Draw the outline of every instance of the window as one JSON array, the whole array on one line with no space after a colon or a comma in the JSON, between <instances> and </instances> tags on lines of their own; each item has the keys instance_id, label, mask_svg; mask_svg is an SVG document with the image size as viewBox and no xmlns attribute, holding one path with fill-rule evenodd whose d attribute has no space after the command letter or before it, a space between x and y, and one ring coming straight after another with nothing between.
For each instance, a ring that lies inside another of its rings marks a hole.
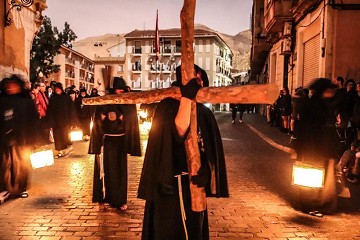
<instances>
[{"instance_id":1,"label":"window","mask_svg":"<svg viewBox=\"0 0 360 240\"><path fill-rule=\"evenodd\" d=\"M134 53L139 54L141 54L141 41L135 41L135 46Z\"/></svg>"},{"instance_id":2,"label":"window","mask_svg":"<svg viewBox=\"0 0 360 240\"><path fill-rule=\"evenodd\" d=\"M176 45L175 52L177 53L181 53L181 40L176 40Z\"/></svg>"},{"instance_id":3,"label":"window","mask_svg":"<svg viewBox=\"0 0 360 240\"><path fill-rule=\"evenodd\" d=\"M118 65L118 72L123 72L123 65Z\"/></svg>"},{"instance_id":4,"label":"window","mask_svg":"<svg viewBox=\"0 0 360 240\"><path fill-rule=\"evenodd\" d=\"M139 61L137 61L133 64L132 69L134 71L141 71L141 62Z\"/></svg>"},{"instance_id":5,"label":"window","mask_svg":"<svg viewBox=\"0 0 360 240\"><path fill-rule=\"evenodd\" d=\"M170 40L166 40L165 42L164 40L164 53L171 53L171 41Z\"/></svg>"}]
</instances>

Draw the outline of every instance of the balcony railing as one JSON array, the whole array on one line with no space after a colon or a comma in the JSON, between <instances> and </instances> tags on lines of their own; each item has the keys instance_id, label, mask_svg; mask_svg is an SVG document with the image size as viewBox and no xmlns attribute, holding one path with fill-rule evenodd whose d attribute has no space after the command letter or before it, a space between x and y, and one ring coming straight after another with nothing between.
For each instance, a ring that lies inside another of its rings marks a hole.
<instances>
[{"instance_id":1,"label":"balcony railing","mask_svg":"<svg viewBox=\"0 0 360 240\"><path fill-rule=\"evenodd\" d=\"M150 71L153 72L157 71L160 72L168 72L175 71L176 69L176 64L165 64L159 63L157 66L157 70L156 68L156 64L151 64L150 67Z\"/></svg>"},{"instance_id":2,"label":"balcony railing","mask_svg":"<svg viewBox=\"0 0 360 240\"><path fill-rule=\"evenodd\" d=\"M164 55L175 54L181 54L181 46L176 46L172 45L174 46L160 46L159 51L159 53ZM156 53L154 47L151 47L151 53L152 55Z\"/></svg>"},{"instance_id":3,"label":"balcony railing","mask_svg":"<svg viewBox=\"0 0 360 240\"><path fill-rule=\"evenodd\" d=\"M70 78L75 78L75 73L71 72L66 72L65 77Z\"/></svg>"},{"instance_id":4,"label":"balcony railing","mask_svg":"<svg viewBox=\"0 0 360 240\"><path fill-rule=\"evenodd\" d=\"M141 71L142 67L141 64L138 64L136 63L132 65L132 70L135 71Z\"/></svg>"}]
</instances>

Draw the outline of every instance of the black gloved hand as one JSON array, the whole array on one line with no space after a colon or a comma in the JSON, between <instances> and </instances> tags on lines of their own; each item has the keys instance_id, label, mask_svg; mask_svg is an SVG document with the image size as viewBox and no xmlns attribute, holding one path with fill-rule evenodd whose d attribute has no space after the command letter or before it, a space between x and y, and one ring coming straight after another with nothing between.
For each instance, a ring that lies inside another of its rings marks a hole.
<instances>
[{"instance_id":1,"label":"black gloved hand","mask_svg":"<svg viewBox=\"0 0 360 240\"><path fill-rule=\"evenodd\" d=\"M195 185L199 187L204 187L209 183L210 179L210 169L208 165L205 165L204 167L203 163L199 170L197 175L191 176L191 182Z\"/></svg>"},{"instance_id":2,"label":"black gloved hand","mask_svg":"<svg viewBox=\"0 0 360 240\"><path fill-rule=\"evenodd\" d=\"M201 87L198 83L198 79L197 78L193 78L185 85L180 84L180 90L183 98L184 97L185 97L191 100L195 98L197 94L197 93Z\"/></svg>"}]
</instances>

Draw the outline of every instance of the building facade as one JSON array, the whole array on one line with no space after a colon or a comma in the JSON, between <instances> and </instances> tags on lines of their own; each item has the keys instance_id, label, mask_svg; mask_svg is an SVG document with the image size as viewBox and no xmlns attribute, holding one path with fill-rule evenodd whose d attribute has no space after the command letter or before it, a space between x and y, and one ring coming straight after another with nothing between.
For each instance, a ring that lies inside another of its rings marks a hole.
<instances>
[{"instance_id":1,"label":"building facade","mask_svg":"<svg viewBox=\"0 0 360 240\"><path fill-rule=\"evenodd\" d=\"M54 63L60 65L60 71L51 75L48 80L53 80L62 83L64 87L68 87L72 85L75 85L77 89L86 88L89 93L91 89L95 87L98 88L99 84L101 86L102 83L95 82L94 69L94 61L74 50L63 45L62 45L58 51L61 52L54 57Z\"/></svg>"},{"instance_id":2,"label":"building facade","mask_svg":"<svg viewBox=\"0 0 360 240\"><path fill-rule=\"evenodd\" d=\"M125 78L128 84L132 89L141 90L146 90L160 88L166 88L170 87L172 82L176 80L175 71L176 67L181 64L181 28L175 29L159 30L160 46L160 54L158 62L155 57L155 31L143 30L135 30L125 35L125 69L123 77ZM211 86L223 86L230 85L232 81L230 76L232 65L232 58L233 54L230 49L222 39L214 32L199 29L195 29L194 36L194 62L207 72Z\"/></svg>"},{"instance_id":3,"label":"building facade","mask_svg":"<svg viewBox=\"0 0 360 240\"><path fill-rule=\"evenodd\" d=\"M315 78L322 77L333 78L340 76L360 82L360 49L356 46L360 39L360 33L354 29L360 29L360 21L357 20L360 13L360 0L354 0L295 0L254 0L252 20L252 33L253 37L251 57L251 79L259 83L264 82L276 83L281 88L287 85L292 93L296 88L301 86L305 87Z\"/></svg>"},{"instance_id":4,"label":"building facade","mask_svg":"<svg viewBox=\"0 0 360 240\"><path fill-rule=\"evenodd\" d=\"M42 11L47 8L45 0L41 0L27 1L23 0L15 1L8 1L4 0L0 5L0 15L1 13L0 23L0 80L13 74L18 74L22 76L27 80L29 80L30 70L30 50L32 46L33 39L42 22Z\"/></svg>"}]
</instances>

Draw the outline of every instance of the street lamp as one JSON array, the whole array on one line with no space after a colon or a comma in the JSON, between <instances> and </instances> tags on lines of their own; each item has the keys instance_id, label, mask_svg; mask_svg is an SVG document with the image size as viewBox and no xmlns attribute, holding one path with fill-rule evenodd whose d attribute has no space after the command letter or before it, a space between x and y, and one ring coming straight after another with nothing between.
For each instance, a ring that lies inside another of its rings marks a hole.
<instances>
[{"instance_id":1,"label":"street lamp","mask_svg":"<svg viewBox=\"0 0 360 240\"><path fill-rule=\"evenodd\" d=\"M12 19L9 17L11 10L15 8L19 13L21 11L23 7L31 7L32 3L33 5L34 0L21 0L18 4L15 0L11 0L7 3L11 6L5 14L5 27L10 26L12 22ZM6 11L6 5L4 1L5 9ZM5 1L7 0L3 0Z\"/></svg>"}]
</instances>

